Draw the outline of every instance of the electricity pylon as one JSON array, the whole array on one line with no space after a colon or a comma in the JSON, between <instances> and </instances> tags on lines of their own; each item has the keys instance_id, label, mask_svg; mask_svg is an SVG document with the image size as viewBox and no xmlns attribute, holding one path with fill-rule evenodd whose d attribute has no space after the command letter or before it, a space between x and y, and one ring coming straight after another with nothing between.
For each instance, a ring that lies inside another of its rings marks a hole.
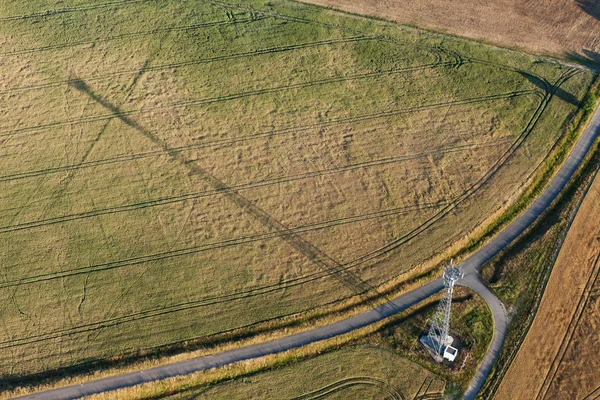
<instances>
[{"instance_id":1,"label":"electricity pylon","mask_svg":"<svg viewBox=\"0 0 600 400\"><path fill-rule=\"evenodd\" d=\"M445 268L443 276L444 278L444 291L440 302L437 308L436 312L431 321L431 325L427 337L420 338L437 362L442 361L445 348L452 344L453 338L449 336L450 318L453 289L456 281L463 278L463 274L458 268L454 267L452 260L449 266Z\"/></svg>"}]
</instances>

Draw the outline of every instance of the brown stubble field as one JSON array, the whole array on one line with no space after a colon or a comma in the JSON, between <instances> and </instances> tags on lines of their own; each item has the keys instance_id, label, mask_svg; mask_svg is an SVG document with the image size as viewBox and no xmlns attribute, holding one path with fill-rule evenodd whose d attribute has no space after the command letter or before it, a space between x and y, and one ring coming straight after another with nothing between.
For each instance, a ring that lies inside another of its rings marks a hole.
<instances>
[{"instance_id":1,"label":"brown stubble field","mask_svg":"<svg viewBox=\"0 0 600 400\"><path fill-rule=\"evenodd\" d=\"M551 275L535 319L523 343L499 387L494 399L514 399L515 397L535 399L596 399L600 394L600 363L597 356L600 349L600 337L597 330L600 325L600 281L598 277L600 269L600 185L600 179L596 177L567 235Z\"/></svg>"},{"instance_id":2,"label":"brown stubble field","mask_svg":"<svg viewBox=\"0 0 600 400\"><path fill-rule=\"evenodd\" d=\"M472 43L350 17L292 2L248 3L252 8L205 2L122 2L91 7L82 1L72 1L67 9L53 1L19 2L4 2L1 19L0 104L0 257L0 364L3 377L16 377L197 339L212 340L215 335L344 300L409 272L458 241L515 198L564 131L594 77L592 73Z\"/></svg>"},{"instance_id":3,"label":"brown stubble field","mask_svg":"<svg viewBox=\"0 0 600 400\"><path fill-rule=\"evenodd\" d=\"M365 14L416 26L498 44L502 46L519 48L529 52L569 57L577 55L600 63L600 3L593 0L458 0L302 0L306 2L334 8L357 14Z\"/></svg>"}]
</instances>

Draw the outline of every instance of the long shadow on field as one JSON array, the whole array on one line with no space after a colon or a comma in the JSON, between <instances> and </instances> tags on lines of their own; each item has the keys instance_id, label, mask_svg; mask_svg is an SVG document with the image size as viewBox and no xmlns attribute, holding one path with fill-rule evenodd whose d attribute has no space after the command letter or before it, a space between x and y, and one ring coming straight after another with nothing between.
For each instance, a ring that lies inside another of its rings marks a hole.
<instances>
[{"instance_id":1,"label":"long shadow on field","mask_svg":"<svg viewBox=\"0 0 600 400\"><path fill-rule=\"evenodd\" d=\"M362 295L372 291L373 287L318 248L284 225L262 209L244 197L194 162L190 162L179 150L171 149L153 133L130 118L118 107L97 95L83 80L77 79L69 81L69 85L87 95L93 100L105 107L125 124L135 129L157 145L174 160L182 164L188 168L191 174L199 176L221 193L268 228L278 233L278 235L298 251L317 265L328 274L333 276L356 295Z\"/></svg>"},{"instance_id":2,"label":"long shadow on field","mask_svg":"<svg viewBox=\"0 0 600 400\"><path fill-rule=\"evenodd\" d=\"M600 1L596 0L576 0L577 5L584 11L591 16L597 19L598 20L600 20Z\"/></svg>"},{"instance_id":3,"label":"long shadow on field","mask_svg":"<svg viewBox=\"0 0 600 400\"><path fill-rule=\"evenodd\" d=\"M599 68L600 60L600 53L596 52L586 49L581 49L581 53L573 52L569 52L565 53L566 58L581 64L586 65L596 70L600 69Z\"/></svg>"},{"instance_id":4,"label":"long shadow on field","mask_svg":"<svg viewBox=\"0 0 600 400\"><path fill-rule=\"evenodd\" d=\"M537 86L543 90L547 93L552 93L563 100L576 106L579 106L580 102L577 98L570 93L559 87L553 85L547 81L540 78L524 71L518 71L520 75L521 75L527 79L532 83Z\"/></svg>"}]
</instances>

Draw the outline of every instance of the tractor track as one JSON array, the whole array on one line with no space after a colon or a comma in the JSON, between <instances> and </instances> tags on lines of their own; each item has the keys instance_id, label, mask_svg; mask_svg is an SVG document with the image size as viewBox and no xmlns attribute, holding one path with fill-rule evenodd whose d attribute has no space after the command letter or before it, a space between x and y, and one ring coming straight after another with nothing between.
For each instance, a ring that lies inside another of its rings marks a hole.
<instances>
[{"instance_id":1,"label":"tractor track","mask_svg":"<svg viewBox=\"0 0 600 400\"><path fill-rule=\"evenodd\" d=\"M217 56L186 60L152 66L147 66L142 69L123 70L105 74L78 78L87 82L107 80L122 76L133 75L143 72L153 72L185 67L207 64L218 62L257 56L282 53L290 51L312 48L323 46L381 39L381 35L370 36L361 35L345 38L324 40L301 43L283 46L278 46L268 47L251 51ZM65 79L56 81L24 86L17 86L2 90L0 94L9 94L19 92L23 92L67 85L71 83L72 79ZM437 60L436 63L441 63L441 60Z\"/></svg>"},{"instance_id":2,"label":"tractor track","mask_svg":"<svg viewBox=\"0 0 600 400\"><path fill-rule=\"evenodd\" d=\"M596 400L600 398L600 386L599 386L596 388L582 399L583 400Z\"/></svg>"},{"instance_id":3,"label":"tractor track","mask_svg":"<svg viewBox=\"0 0 600 400\"><path fill-rule=\"evenodd\" d=\"M49 45L32 48L2 52L0 56L10 56L30 54L43 52L60 50L68 48L89 45L139 37L164 33L198 30L198 29L231 25L238 25L267 19L269 17L262 17L254 18L249 18L231 19L208 22L159 28L143 31L126 33L89 40L83 40ZM0 94L7 92L3 90Z\"/></svg>"},{"instance_id":4,"label":"tractor track","mask_svg":"<svg viewBox=\"0 0 600 400\"><path fill-rule=\"evenodd\" d=\"M216 189L173 196L153 199L145 201L83 212L58 216L56 217L10 225L0 227L0 234L36 228L104 215L108 215L175 203L220 195L228 192L252 190L257 188L325 176L354 170L399 163L435 155L439 155L498 146L506 142L506 139L491 141L487 143L451 146L424 152L390 157L357 163L294 175L266 179L259 181L229 186L227 189Z\"/></svg>"},{"instance_id":5,"label":"tractor track","mask_svg":"<svg viewBox=\"0 0 600 400\"><path fill-rule=\"evenodd\" d=\"M571 342L573 336L583 316L589 302L591 293L596 285L599 281L600 273L600 253L594 261L594 266L589 276L585 287L570 321L566 331L561 341L560 345L549 370L545 377L541 387L536 397L536 400L542 400L546 398L549 388L554 380Z\"/></svg>"},{"instance_id":6,"label":"tractor track","mask_svg":"<svg viewBox=\"0 0 600 400\"><path fill-rule=\"evenodd\" d=\"M318 123L270 130L254 134L225 139L219 139L172 148L174 152L226 145L282 135L287 135L316 129L329 128L335 126L379 119L447 107L481 103L488 101L505 100L520 96L526 96L531 94L539 95L539 91L533 90L528 92L512 92L505 94L471 98L467 99L447 101L426 105L404 108L381 112L336 119ZM36 177L54 173L66 172L72 170L135 160L148 157L152 157L164 154L163 150L158 150L134 154L123 155L105 159L50 168L16 173L0 176L0 182Z\"/></svg>"},{"instance_id":7,"label":"tractor track","mask_svg":"<svg viewBox=\"0 0 600 400\"><path fill-rule=\"evenodd\" d=\"M0 17L0 22L5 22L30 19L40 19L64 14L71 13L88 11L98 9L127 5L153 1L151 0L122 0L116 1L95 4L91 4L77 7L67 7L59 9L47 10L26 14L3 17Z\"/></svg>"},{"instance_id":8,"label":"tractor track","mask_svg":"<svg viewBox=\"0 0 600 400\"><path fill-rule=\"evenodd\" d=\"M373 386L384 392L394 400L404 400L404 398L398 390L383 380L370 377L350 377L338 381L319 389L299 396L294 397L290 400L310 400L321 399L336 392L356 386Z\"/></svg>"},{"instance_id":9,"label":"tractor track","mask_svg":"<svg viewBox=\"0 0 600 400\"><path fill-rule=\"evenodd\" d=\"M6 137L13 136L20 133L40 131L58 127L71 126L121 117L130 117L136 115L158 111L166 112L173 109L194 106L210 105L228 101L293 90L297 90L337 83L347 82L380 77L400 75L404 73L433 69L451 65L451 63L443 63L439 64L425 64L416 66L397 68L384 71L371 72L356 74L350 74L346 76L338 77L333 77L288 85L279 86L234 93L220 96L185 100L176 102L166 105L150 107L143 109L124 111L73 119L65 121L59 121L46 124L10 129L3 128L0 132L0 137ZM83 81L77 80L73 80L70 84L76 86Z\"/></svg>"}]
</instances>

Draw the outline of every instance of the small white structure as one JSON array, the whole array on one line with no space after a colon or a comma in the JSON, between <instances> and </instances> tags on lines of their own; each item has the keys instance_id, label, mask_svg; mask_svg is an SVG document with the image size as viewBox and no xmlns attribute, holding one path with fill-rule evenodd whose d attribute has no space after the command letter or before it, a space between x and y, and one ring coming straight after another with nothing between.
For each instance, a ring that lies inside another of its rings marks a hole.
<instances>
[{"instance_id":1,"label":"small white structure","mask_svg":"<svg viewBox=\"0 0 600 400\"><path fill-rule=\"evenodd\" d=\"M445 347L443 354L443 358L449 360L450 362L454 361L458 353L458 351L457 349L449 345Z\"/></svg>"}]
</instances>

